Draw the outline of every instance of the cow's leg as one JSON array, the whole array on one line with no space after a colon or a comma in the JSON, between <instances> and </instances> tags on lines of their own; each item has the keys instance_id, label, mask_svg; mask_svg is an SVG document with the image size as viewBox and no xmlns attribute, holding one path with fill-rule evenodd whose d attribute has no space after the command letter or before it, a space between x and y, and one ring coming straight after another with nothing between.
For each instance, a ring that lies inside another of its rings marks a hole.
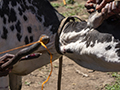
<instances>
[{"instance_id":1,"label":"cow's leg","mask_svg":"<svg viewBox=\"0 0 120 90\"><path fill-rule=\"evenodd\" d=\"M11 73L9 76L10 89L13 90L21 90L22 82L22 76L19 76Z\"/></svg>"}]
</instances>

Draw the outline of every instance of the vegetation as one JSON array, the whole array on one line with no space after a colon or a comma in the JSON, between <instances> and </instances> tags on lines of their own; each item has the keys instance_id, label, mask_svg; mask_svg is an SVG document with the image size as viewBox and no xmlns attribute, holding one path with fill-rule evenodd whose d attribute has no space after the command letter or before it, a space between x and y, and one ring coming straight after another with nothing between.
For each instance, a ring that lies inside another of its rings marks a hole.
<instances>
[{"instance_id":1,"label":"vegetation","mask_svg":"<svg viewBox=\"0 0 120 90\"><path fill-rule=\"evenodd\" d=\"M60 3L51 3L54 8L60 8L58 7L63 6L63 3L59 4Z\"/></svg>"},{"instance_id":2,"label":"vegetation","mask_svg":"<svg viewBox=\"0 0 120 90\"><path fill-rule=\"evenodd\" d=\"M66 3L69 4L74 4L76 2L73 0L66 0Z\"/></svg>"},{"instance_id":3,"label":"vegetation","mask_svg":"<svg viewBox=\"0 0 120 90\"><path fill-rule=\"evenodd\" d=\"M85 7L84 6L84 5L77 2L75 2L74 1L75 0L66 0L67 5L65 5L62 3L57 3L51 2L52 6L57 9L61 8L64 10L60 12L60 13L66 17L68 16L77 15L81 16L82 20L83 19L87 19L89 17L82 17L84 15L88 16L88 14ZM75 3L73 5L73 1Z\"/></svg>"},{"instance_id":4,"label":"vegetation","mask_svg":"<svg viewBox=\"0 0 120 90\"><path fill-rule=\"evenodd\" d=\"M114 76L116 80L115 83L114 83L110 85L106 85L105 89L108 90L120 90L120 73L115 72L111 74L113 78Z\"/></svg>"},{"instance_id":5,"label":"vegetation","mask_svg":"<svg viewBox=\"0 0 120 90\"><path fill-rule=\"evenodd\" d=\"M83 4L81 4L75 3L75 6L70 6L72 5L68 6L66 6L64 7L68 9L68 11L63 13L62 14L67 17L68 16L77 15L81 15L79 16L87 14L88 13L82 11L85 11L85 8Z\"/></svg>"}]
</instances>

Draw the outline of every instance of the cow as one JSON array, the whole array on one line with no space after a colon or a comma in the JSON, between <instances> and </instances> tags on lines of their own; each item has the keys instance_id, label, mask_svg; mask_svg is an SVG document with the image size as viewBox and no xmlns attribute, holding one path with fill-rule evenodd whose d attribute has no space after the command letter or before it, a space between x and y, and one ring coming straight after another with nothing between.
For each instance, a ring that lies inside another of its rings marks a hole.
<instances>
[{"instance_id":1,"label":"cow","mask_svg":"<svg viewBox=\"0 0 120 90\"><path fill-rule=\"evenodd\" d=\"M120 56L120 34L119 36L120 30L119 31L120 25L119 26L120 21L119 16L113 17L115 18L112 17L106 20L104 20L105 16L98 12L97 11L94 15L93 13L88 20L88 22L84 21L79 22L75 22L74 17L66 18L53 8L50 3L46 0L1 0L0 3L0 44L0 52L26 44L37 41L42 34L46 34L50 38L50 42L47 45L48 49L49 49L53 56L53 61L59 58L64 55L71 59L81 66L94 70L103 71L103 72L112 71L120 71L120 60L119 62ZM2 84L0 84L0 89L3 90L8 90L8 86L10 82L10 89L13 90L20 90L22 85L21 81L22 75L26 75L38 68L39 68L51 62L49 60L49 55L47 51L47 50L42 47L39 48L39 49L34 52L37 53L43 53L40 56L31 60L22 60L16 63L13 67L12 71L9 76L3 77L0 78L0 82L2 82ZM14 51L8 53L14 54L18 52L18 50ZM59 23L63 23L63 27L62 24ZM61 26L60 28L59 25ZM3 55L2 53L1 56Z\"/></svg>"},{"instance_id":2,"label":"cow","mask_svg":"<svg viewBox=\"0 0 120 90\"><path fill-rule=\"evenodd\" d=\"M61 56L60 55L55 49L55 44L54 46L56 33L59 26L60 22L64 17L53 8L50 3L46 0L4 0L6 1L2 0L0 2L0 38L1 36L0 43L1 41L0 48L0 52L26 44L37 41L42 34L45 34L50 37L50 41L48 45L47 43L48 50L49 49L53 55L53 60L54 60ZM19 90L21 87L21 76L17 76L20 75L25 75L40 67L49 63L49 55L46 50L42 47L37 51L35 52L40 53L42 53L42 57L41 55L40 58L37 58L30 61L25 62L23 61L22 60L20 64L16 64L13 68L17 68L12 70L10 77L10 85L12 90ZM0 82L2 82L2 84L0 84L0 89L3 90L1 89L5 90L5 88L8 88L8 78L4 77L2 77L1 79L0 77ZM14 54L19 51L17 49L16 51L10 52L8 53ZM21 67L22 64L22 67L25 66L23 70ZM39 61L42 60L47 60L47 62L45 61ZM5 80L5 84L4 86L4 82ZM34 68L30 67L33 66ZM30 68L29 69L29 70L26 69ZM16 74L18 75L15 75Z\"/></svg>"}]
</instances>

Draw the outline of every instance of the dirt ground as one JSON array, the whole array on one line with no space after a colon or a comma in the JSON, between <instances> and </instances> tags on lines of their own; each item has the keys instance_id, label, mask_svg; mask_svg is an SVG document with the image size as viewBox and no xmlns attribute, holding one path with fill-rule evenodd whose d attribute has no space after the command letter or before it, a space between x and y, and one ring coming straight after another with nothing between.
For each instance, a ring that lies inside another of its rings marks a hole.
<instances>
[{"instance_id":1,"label":"dirt ground","mask_svg":"<svg viewBox=\"0 0 120 90\"><path fill-rule=\"evenodd\" d=\"M71 60L66 57L64 57L63 64L62 79L62 83L61 90L105 90L104 86L105 87L108 84L114 83L115 79L108 73L99 72L97 71L93 72L92 70L86 69L78 65ZM26 76L23 76L23 77L22 84L23 82L22 90L41 90L41 86L42 82L44 82L47 78L50 72L50 64L47 65L42 67L38 69ZM49 81L45 84L44 89L45 90L57 90L57 86L58 70L59 64L58 60L57 60L53 62L53 71L52 76L51 76ZM61 8L57 8L58 11L62 13L67 11L67 9L63 7L59 7ZM85 4L85 1L78 0L74 0L80 3ZM81 15L81 17L85 18L88 16L86 15ZM59 0L57 1L53 1L56 2L61 3L62 1L63 0Z\"/></svg>"}]
</instances>

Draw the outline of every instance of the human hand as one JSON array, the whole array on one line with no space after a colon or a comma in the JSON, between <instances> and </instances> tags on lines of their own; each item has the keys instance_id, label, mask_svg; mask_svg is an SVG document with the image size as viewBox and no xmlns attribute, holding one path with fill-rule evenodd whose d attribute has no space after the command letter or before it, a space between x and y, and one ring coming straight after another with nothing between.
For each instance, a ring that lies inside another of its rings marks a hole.
<instances>
[{"instance_id":1,"label":"human hand","mask_svg":"<svg viewBox=\"0 0 120 90\"><path fill-rule=\"evenodd\" d=\"M96 10L100 11L102 14L107 14L106 17L106 19L111 16L117 14L119 14L120 12L120 1L112 1L111 3L111 0L88 0L86 4L85 3L85 7L86 7L88 12L91 13L95 11ZM96 5L95 7L95 3L97 3ZM109 3L108 4L108 2L109 2ZM100 4L99 5L99 3L100 3Z\"/></svg>"},{"instance_id":2,"label":"human hand","mask_svg":"<svg viewBox=\"0 0 120 90\"><path fill-rule=\"evenodd\" d=\"M88 0L85 5L85 7L86 7L88 12L90 13L94 12L95 8L97 10L101 10L104 6L105 7L106 4L114 0Z\"/></svg>"},{"instance_id":3,"label":"human hand","mask_svg":"<svg viewBox=\"0 0 120 90\"><path fill-rule=\"evenodd\" d=\"M114 1L115 0L97 0L97 3L96 10L100 10L105 7L107 3Z\"/></svg>"},{"instance_id":4,"label":"human hand","mask_svg":"<svg viewBox=\"0 0 120 90\"><path fill-rule=\"evenodd\" d=\"M118 14L120 13L120 1L112 1L114 2L107 3L104 8L103 7L101 11L104 15L105 11L107 11L107 17L109 17L113 15Z\"/></svg>"},{"instance_id":5,"label":"human hand","mask_svg":"<svg viewBox=\"0 0 120 90\"><path fill-rule=\"evenodd\" d=\"M0 58L0 65L4 64L6 62L10 59L13 58L14 55L10 54L6 54L1 57ZM6 76L11 72L12 68L11 66L10 68L8 68L5 70L0 71L0 77L5 76Z\"/></svg>"}]
</instances>

